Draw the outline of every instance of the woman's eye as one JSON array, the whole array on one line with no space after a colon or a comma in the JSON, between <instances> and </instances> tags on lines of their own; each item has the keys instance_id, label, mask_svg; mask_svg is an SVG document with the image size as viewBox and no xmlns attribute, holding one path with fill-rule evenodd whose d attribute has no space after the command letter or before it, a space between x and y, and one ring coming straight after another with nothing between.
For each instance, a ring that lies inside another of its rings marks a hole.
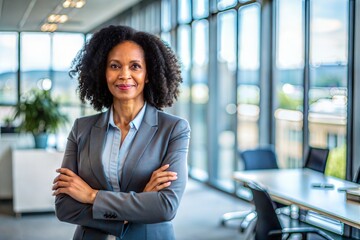
<instances>
[{"instance_id":1,"label":"woman's eye","mask_svg":"<svg viewBox=\"0 0 360 240\"><path fill-rule=\"evenodd\" d=\"M110 64L110 68L115 69L119 68L119 65L115 64Z\"/></svg>"},{"instance_id":2,"label":"woman's eye","mask_svg":"<svg viewBox=\"0 0 360 240\"><path fill-rule=\"evenodd\" d=\"M132 68L135 69L141 69L141 66L138 64L133 64Z\"/></svg>"}]
</instances>

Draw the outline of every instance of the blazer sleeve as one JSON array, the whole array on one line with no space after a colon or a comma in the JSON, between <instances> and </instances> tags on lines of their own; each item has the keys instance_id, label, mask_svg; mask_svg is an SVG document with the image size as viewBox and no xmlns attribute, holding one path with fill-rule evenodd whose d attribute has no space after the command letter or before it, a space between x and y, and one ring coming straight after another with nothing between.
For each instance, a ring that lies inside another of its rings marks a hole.
<instances>
[{"instance_id":1,"label":"blazer sleeve","mask_svg":"<svg viewBox=\"0 0 360 240\"><path fill-rule=\"evenodd\" d=\"M100 230L108 234L119 236L122 232L124 226L123 222L117 221L112 221L100 219L94 219L92 211L92 205L88 204L84 204L77 201L65 194L58 194L55 199L55 203L56 215L60 221L63 221L71 223ZM69 135L63 161L61 167L68 168L78 175L78 165L77 167L78 160L77 158L78 154L77 133L77 129L78 120L76 120L72 129Z\"/></svg>"},{"instance_id":2,"label":"blazer sleeve","mask_svg":"<svg viewBox=\"0 0 360 240\"><path fill-rule=\"evenodd\" d=\"M165 221L169 221L174 218L186 185L188 175L187 170L187 157L189 145L190 133L190 128L188 123L185 119L180 119L176 122L171 134L166 154L162 164L170 164L169 170L177 172L178 179L172 182L170 186L158 192L141 192L139 193L131 191L127 193L125 192L116 192L100 190L97 195L93 207L93 218L101 220L106 218L107 215L112 215L114 220L126 220L130 222L145 223L145 224L156 223Z\"/></svg>"}]
</instances>

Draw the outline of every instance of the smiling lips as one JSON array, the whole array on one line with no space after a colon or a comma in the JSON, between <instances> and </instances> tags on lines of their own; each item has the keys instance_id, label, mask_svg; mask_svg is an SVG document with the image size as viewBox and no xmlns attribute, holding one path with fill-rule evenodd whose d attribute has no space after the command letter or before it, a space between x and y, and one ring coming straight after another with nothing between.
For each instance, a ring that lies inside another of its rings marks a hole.
<instances>
[{"instance_id":1,"label":"smiling lips","mask_svg":"<svg viewBox=\"0 0 360 240\"><path fill-rule=\"evenodd\" d=\"M132 87L136 87L135 86L134 84L119 84L115 86L117 87L117 88L121 90L128 90Z\"/></svg>"}]
</instances>

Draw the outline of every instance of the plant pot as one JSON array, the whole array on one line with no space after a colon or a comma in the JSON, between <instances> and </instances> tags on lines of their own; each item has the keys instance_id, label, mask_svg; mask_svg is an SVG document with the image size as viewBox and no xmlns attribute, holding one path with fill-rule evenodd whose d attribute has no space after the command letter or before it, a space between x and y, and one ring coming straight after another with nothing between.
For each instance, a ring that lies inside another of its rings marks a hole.
<instances>
[{"instance_id":1,"label":"plant pot","mask_svg":"<svg viewBox=\"0 0 360 240\"><path fill-rule=\"evenodd\" d=\"M35 148L40 149L46 149L47 147L48 138L48 134L46 133L42 133L40 134L34 134Z\"/></svg>"},{"instance_id":2,"label":"plant pot","mask_svg":"<svg viewBox=\"0 0 360 240\"><path fill-rule=\"evenodd\" d=\"M16 128L13 126L2 126L0 132L1 133L15 133L16 131L15 132Z\"/></svg>"}]
</instances>

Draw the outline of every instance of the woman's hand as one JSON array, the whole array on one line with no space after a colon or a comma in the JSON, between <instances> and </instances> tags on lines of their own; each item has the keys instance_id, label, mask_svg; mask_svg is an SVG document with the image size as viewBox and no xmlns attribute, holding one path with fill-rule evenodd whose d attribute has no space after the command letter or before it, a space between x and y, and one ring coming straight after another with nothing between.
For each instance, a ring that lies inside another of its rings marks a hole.
<instances>
[{"instance_id":1,"label":"woman's hand","mask_svg":"<svg viewBox=\"0 0 360 240\"><path fill-rule=\"evenodd\" d=\"M169 168L169 164L167 164L154 171L152 174L151 178L145 187L143 191L144 192L157 192L169 186L170 186L171 182L177 179L177 174L176 172L166 171L165 170Z\"/></svg>"},{"instance_id":2,"label":"woman's hand","mask_svg":"<svg viewBox=\"0 0 360 240\"><path fill-rule=\"evenodd\" d=\"M66 194L70 196L74 199L82 203L93 204L98 190L93 189L84 181L80 177L70 170L66 168L61 168L56 170L59 174L54 180L52 190L54 190L53 195Z\"/></svg>"}]
</instances>

